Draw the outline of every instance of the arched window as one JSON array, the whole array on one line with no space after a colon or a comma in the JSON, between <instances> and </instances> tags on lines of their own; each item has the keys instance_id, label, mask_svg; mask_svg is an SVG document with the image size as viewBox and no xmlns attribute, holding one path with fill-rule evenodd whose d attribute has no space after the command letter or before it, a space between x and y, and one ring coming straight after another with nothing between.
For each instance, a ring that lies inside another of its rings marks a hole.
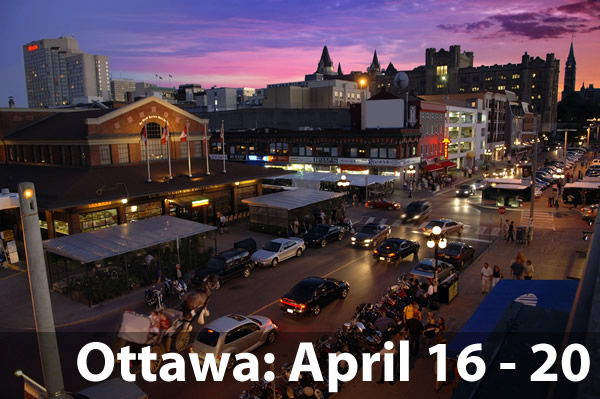
<instances>
[{"instance_id":1,"label":"arched window","mask_svg":"<svg viewBox=\"0 0 600 399\"><path fill-rule=\"evenodd\" d=\"M163 127L156 123L152 122L146 124L148 141L148 148L147 146L149 161L168 159L167 145L161 145L161 138ZM143 126L140 132L141 159L146 162L146 147L142 138Z\"/></svg>"}]
</instances>

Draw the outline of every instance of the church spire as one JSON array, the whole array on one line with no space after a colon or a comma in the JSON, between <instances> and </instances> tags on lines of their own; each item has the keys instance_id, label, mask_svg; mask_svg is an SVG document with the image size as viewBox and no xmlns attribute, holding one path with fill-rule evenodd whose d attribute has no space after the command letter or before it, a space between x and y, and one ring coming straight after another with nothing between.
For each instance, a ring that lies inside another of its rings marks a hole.
<instances>
[{"instance_id":1,"label":"church spire","mask_svg":"<svg viewBox=\"0 0 600 399\"><path fill-rule=\"evenodd\" d=\"M565 65L564 84L562 96L563 98L567 95L571 93L575 92L576 78L576 59L575 61L573 42L571 44L568 57Z\"/></svg>"},{"instance_id":2,"label":"church spire","mask_svg":"<svg viewBox=\"0 0 600 399\"><path fill-rule=\"evenodd\" d=\"M341 67L341 63L338 63L338 65L337 74L341 76L342 74L343 76L343 73Z\"/></svg>"},{"instance_id":3,"label":"church spire","mask_svg":"<svg viewBox=\"0 0 600 399\"><path fill-rule=\"evenodd\" d=\"M318 67L316 73L318 73L326 75L331 75L335 72L334 71L333 63L329 54L327 46L324 46L322 53L321 58L318 64Z\"/></svg>"},{"instance_id":4,"label":"church spire","mask_svg":"<svg viewBox=\"0 0 600 399\"><path fill-rule=\"evenodd\" d=\"M370 66L367 70L369 72L380 72L380 65L378 59L376 50L375 49L371 65Z\"/></svg>"}]
</instances>

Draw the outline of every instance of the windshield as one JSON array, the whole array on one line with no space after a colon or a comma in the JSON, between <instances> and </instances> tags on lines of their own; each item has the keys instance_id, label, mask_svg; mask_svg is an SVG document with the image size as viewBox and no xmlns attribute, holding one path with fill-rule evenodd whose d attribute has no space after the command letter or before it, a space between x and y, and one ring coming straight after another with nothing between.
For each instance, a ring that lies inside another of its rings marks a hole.
<instances>
[{"instance_id":1,"label":"windshield","mask_svg":"<svg viewBox=\"0 0 600 399\"><path fill-rule=\"evenodd\" d=\"M467 185L462 185L461 184L460 189L467 190L468 190L472 187L471 186Z\"/></svg>"},{"instance_id":2,"label":"windshield","mask_svg":"<svg viewBox=\"0 0 600 399\"><path fill-rule=\"evenodd\" d=\"M441 227L445 226L444 225L444 222L440 221L432 221L426 226L431 228L436 226Z\"/></svg>"},{"instance_id":3,"label":"windshield","mask_svg":"<svg viewBox=\"0 0 600 399\"><path fill-rule=\"evenodd\" d=\"M271 252L278 252L282 244L271 241L273 242L271 242L267 243L263 248L263 250Z\"/></svg>"},{"instance_id":4,"label":"windshield","mask_svg":"<svg viewBox=\"0 0 600 399\"><path fill-rule=\"evenodd\" d=\"M208 262L206 267L211 270L218 270L222 269L224 264L224 260L222 258L216 257L212 257Z\"/></svg>"},{"instance_id":5,"label":"windshield","mask_svg":"<svg viewBox=\"0 0 600 399\"><path fill-rule=\"evenodd\" d=\"M406 209L406 210L410 212L413 211L419 211L421 208L422 204L420 203L410 203Z\"/></svg>"},{"instance_id":6,"label":"windshield","mask_svg":"<svg viewBox=\"0 0 600 399\"><path fill-rule=\"evenodd\" d=\"M377 234L378 230L376 226L366 225L367 226L363 226L360 230L359 233L368 234Z\"/></svg>"},{"instance_id":7,"label":"windshield","mask_svg":"<svg viewBox=\"0 0 600 399\"><path fill-rule=\"evenodd\" d=\"M433 270L433 266L429 264L424 263L420 263L415 267L415 271L416 270L424 272L432 272Z\"/></svg>"},{"instance_id":8,"label":"windshield","mask_svg":"<svg viewBox=\"0 0 600 399\"><path fill-rule=\"evenodd\" d=\"M219 333L211 329L205 328L203 328L199 333L197 339L197 341L212 347L215 347L218 341L219 335Z\"/></svg>"},{"instance_id":9,"label":"windshield","mask_svg":"<svg viewBox=\"0 0 600 399\"><path fill-rule=\"evenodd\" d=\"M314 283L310 282L301 282L292 288L292 289L286 296L286 297L295 301L306 301L312 298L315 287Z\"/></svg>"},{"instance_id":10,"label":"windshield","mask_svg":"<svg viewBox=\"0 0 600 399\"><path fill-rule=\"evenodd\" d=\"M329 230L329 226L325 225L317 225L312 231L313 233L320 234L327 234Z\"/></svg>"},{"instance_id":11,"label":"windshield","mask_svg":"<svg viewBox=\"0 0 600 399\"><path fill-rule=\"evenodd\" d=\"M444 250L445 253L455 255L459 254L462 246L460 244L454 243L450 243L452 244L448 244L448 245Z\"/></svg>"}]
</instances>

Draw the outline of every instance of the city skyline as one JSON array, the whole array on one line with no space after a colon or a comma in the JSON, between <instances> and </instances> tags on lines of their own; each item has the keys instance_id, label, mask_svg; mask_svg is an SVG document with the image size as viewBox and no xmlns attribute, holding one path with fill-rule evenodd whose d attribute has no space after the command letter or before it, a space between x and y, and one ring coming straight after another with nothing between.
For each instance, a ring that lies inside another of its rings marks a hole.
<instances>
[{"instance_id":1,"label":"city skyline","mask_svg":"<svg viewBox=\"0 0 600 399\"><path fill-rule=\"evenodd\" d=\"M154 83L156 74L163 76L162 85L166 87L172 74L171 86L187 83L198 83L204 86L264 88L269 83L303 80L305 74L315 72L323 45L327 45L336 68L340 62L344 73L366 70L376 49L383 68L391 61L399 71L425 64L425 48L446 48L457 43L463 51L473 51L475 58L474 66L512 63L519 64L524 51L535 57L553 53L560 61L560 92L562 88L565 64L570 44L573 39L577 68L576 90L584 83L598 83L594 68L600 60L597 49L600 33L600 2L595 0L579 1L508 1L501 5L488 1L411 2L389 1L377 3L340 0L327 7L313 1L298 4L287 1L265 1L254 4L237 1L215 4L197 4L174 1L167 8L163 3L155 2L117 4L111 1L101 8L83 3L69 2L53 7L41 2L25 6L19 3L7 4L0 20L5 31L0 64L0 106L5 107L9 96L14 95L17 107L27 106L22 45L30 41L67 35L75 36L84 52L108 56L112 78L127 78Z\"/></svg>"}]
</instances>

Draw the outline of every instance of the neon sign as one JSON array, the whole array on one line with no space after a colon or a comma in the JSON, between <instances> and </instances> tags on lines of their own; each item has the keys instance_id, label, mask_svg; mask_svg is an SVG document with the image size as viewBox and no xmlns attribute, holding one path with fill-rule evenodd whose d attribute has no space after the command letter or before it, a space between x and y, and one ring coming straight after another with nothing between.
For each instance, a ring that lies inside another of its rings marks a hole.
<instances>
[{"instance_id":1,"label":"neon sign","mask_svg":"<svg viewBox=\"0 0 600 399\"><path fill-rule=\"evenodd\" d=\"M28 51L30 52L34 51L38 49L38 45L36 44L34 45L29 45L28 47Z\"/></svg>"},{"instance_id":2,"label":"neon sign","mask_svg":"<svg viewBox=\"0 0 600 399\"><path fill-rule=\"evenodd\" d=\"M191 205L193 209L194 208L204 206L209 204L209 199L207 198L203 199L201 199L192 201Z\"/></svg>"},{"instance_id":3,"label":"neon sign","mask_svg":"<svg viewBox=\"0 0 600 399\"><path fill-rule=\"evenodd\" d=\"M104 206L111 205L112 202L110 201L103 201L105 202L100 202L96 203L88 204L88 208L92 208Z\"/></svg>"},{"instance_id":4,"label":"neon sign","mask_svg":"<svg viewBox=\"0 0 600 399\"><path fill-rule=\"evenodd\" d=\"M448 146L451 141L449 138L444 138L442 141L444 152L444 156L447 160L448 158Z\"/></svg>"}]
</instances>

